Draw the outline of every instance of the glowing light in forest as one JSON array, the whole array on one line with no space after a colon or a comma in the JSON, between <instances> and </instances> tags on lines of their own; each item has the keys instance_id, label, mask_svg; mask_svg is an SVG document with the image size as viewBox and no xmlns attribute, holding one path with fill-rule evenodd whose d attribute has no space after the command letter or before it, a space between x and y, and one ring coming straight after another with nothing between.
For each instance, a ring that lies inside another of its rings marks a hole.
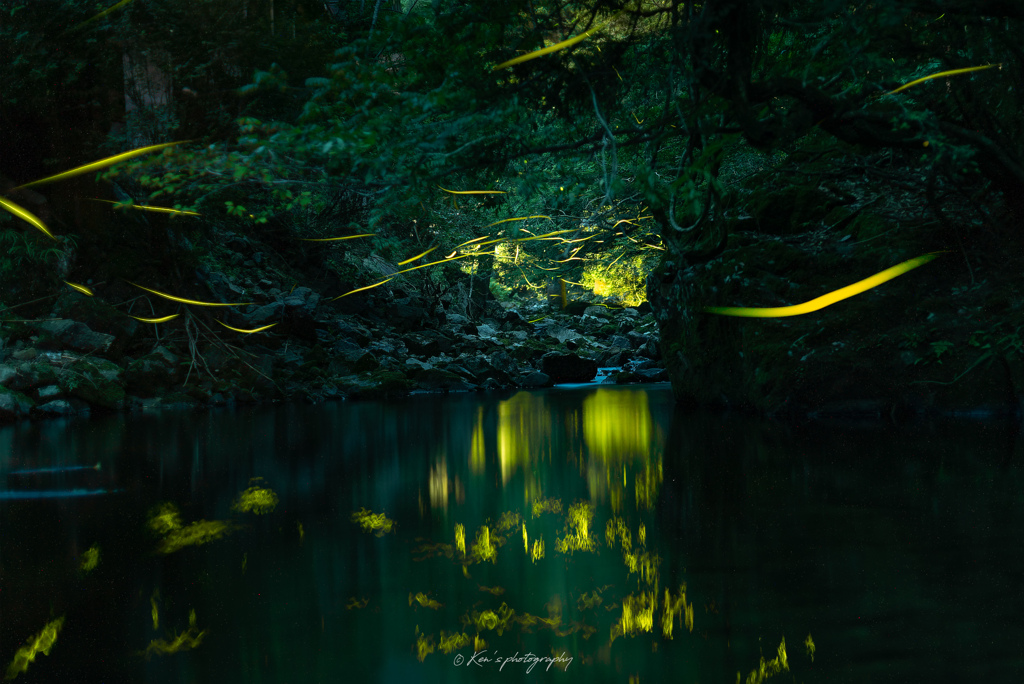
<instances>
[{"instance_id":1,"label":"glowing light in forest","mask_svg":"<svg viewBox=\"0 0 1024 684\"><path fill-rule=\"evenodd\" d=\"M246 334L251 334L261 332L277 325L277 323L272 323L267 325L252 329L241 329L230 326L226 324L221 321L217 320L222 326L236 332Z\"/></svg>"},{"instance_id":2,"label":"glowing light in forest","mask_svg":"<svg viewBox=\"0 0 1024 684\"><path fill-rule=\"evenodd\" d=\"M132 316L131 317L144 323L157 324L165 322L172 320L181 314L172 314L167 316L155 318L147 318Z\"/></svg>"},{"instance_id":3,"label":"glowing light in forest","mask_svg":"<svg viewBox=\"0 0 1024 684\"><path fill-rule=\"evenodd\" d=\"M74 283L67 281L62 281L70 287L88 296L94 296L93 291L89 288L83 285Z\"/></svg>"},{"instance_id":4,"label":"glowing light in forest","mask_svg":"<svg viewBox=\"0 0 1024 684\"><path fill-rule=\"evenodd\" d=\"M170 143L159 144L140 148L106 158L48 177L19 186L18 189L61 180L104 168L129 159L190 141L179 141Z\"/></svg>"},{"instance_id":5,"label":"glowing light in forest","mask_svg":"<svg viewBox=\"0 0 1024 684\"><path fill-rule=\"evenodd\" d=\"M607 24L601 24L590 29L576 36L554 44L548 47L536 50L521 56L503 62L493 67L493 70L499 70L505 68L549 54L569 47L585 39L594 33L602 29Z\"/></svg>"},{"instance_id":6,"label":"glowing light in forest","mask_svg":"<svg viewBox=\"0 0 1024 684\"><path fill-rule=\"evenodd\" d=\"M940 253L932 253L908 260L865 279L804 303L792 306L761 308L733 307L705 307L704 312L729 316L762 318L772 318L794 316L814 312L840 301L862 293L908 272L938 257Z\"/></svg>"},{"instance_id":7,"label":"glowing light in forest","mask_svg":"<svg viewBox=\"0 0 1024 684\"><path fill-rule=\"evenodd\" d=\"M890 95L909 88L923 82L933 79L993 68L997 66L1001 67L1001 64L990 64L987 65L957 69L940 72L917 79L886 93Z\"/></svg>"},{"instance_id":8,"label":"glowing light in forest","mask_svg":"<svg viewBox=\"0 0 1024 684\"><path fill-rule=\"evenodd\" d=\"M253 303L216 303L185 299L164 293L133 283L129 282L131 285L154 294L158 296L169 300L192 305L215 307L232 306L247 306Z\"/></svg>"},{"instance_id":9,"label":"glowing light in forest","mask_svg":"<svg viewBox=\"0 0 1024 684\"><path fill-rule=\"evenodd\" d=\"M48 229L39 218L27 210L15 203L0 197L0 206L16 216L24 220L39 230L52 239L56 241L56 238Z\"/></svg>"}]
</instances>

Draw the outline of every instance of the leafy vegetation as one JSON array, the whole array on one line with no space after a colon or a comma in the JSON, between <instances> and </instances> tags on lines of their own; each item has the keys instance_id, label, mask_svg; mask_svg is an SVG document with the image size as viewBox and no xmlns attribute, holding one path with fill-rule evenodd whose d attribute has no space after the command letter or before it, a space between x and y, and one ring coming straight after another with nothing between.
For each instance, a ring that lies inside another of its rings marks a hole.
<instances>
[{"instance_id":1,"label":"leafy vegetation","mask_svg":"<svg viewBox=\"0 0 1024 684\"><path fill-rule=\"evenodd\" d=\"M882 4L767 0L756 5L598 2L380 5L343 3L328 9L300 0L275 13L270 2L134 2L106 14L79 0L61 0L58 14L29 3L14 4L0 30L6 91L2 109L34 124L3 135L4 172L19 182L134 146L184 140L188 142L105 171L121 203L173 207L202 215L201 240L216 242L224 230L247 232L318 260L354 287L376 283L380 275L355 267L343 255L351 250L396 264L432 249L438 275L412 272L422 287L449 282L461 270L494 279L503 296L540 295L545 283L563 279L599 296L634 304L644 298L644 277L660 262L662 277L717 255L750 215L781 233L810 229L852 198L849 185L860 176L897 182L929 207L941 226L936 245L964 252L991 222L1000 199L1020 216L1020 92L1012 86L1021 67L1019 12L1000 3L894 2ZM168 252L198 248L179 220L166 224ZM957 196L975 209L970 226L954 226L946 214ZM302 247L294 241L365 234L371 238ZM788 199L780 206L758 190L767 186ZM62 138L70 123L88 121L80 135ZM128 75L124 101L114 85Z\"/></svg>"}]
</instances>

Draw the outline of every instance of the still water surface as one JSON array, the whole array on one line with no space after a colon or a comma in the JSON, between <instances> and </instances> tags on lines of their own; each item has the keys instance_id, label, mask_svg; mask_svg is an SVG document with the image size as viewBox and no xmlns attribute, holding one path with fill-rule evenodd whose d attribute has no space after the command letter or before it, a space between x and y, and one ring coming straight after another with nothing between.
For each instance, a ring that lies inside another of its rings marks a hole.
<instances>
[{"instance_id":1,"label":"still water surface","mask_svg":"<svg viewBox=\"0 0 1024 684\"><path fill-rule=\"evenodd\" d=\"M473 682L508 681L683 682L788 681L809 682L1020 681L1024 666L1024 481L1014 426L992 423L931 423L899 428L849 424L793 424L677 410L667 386L536 391L504 396L420 396L401 401L299 405L41 422L0 428L0 666L7 670L21 647L54 624L57 641L16 677L25 682Z\"/></svg>"}]
</instances>

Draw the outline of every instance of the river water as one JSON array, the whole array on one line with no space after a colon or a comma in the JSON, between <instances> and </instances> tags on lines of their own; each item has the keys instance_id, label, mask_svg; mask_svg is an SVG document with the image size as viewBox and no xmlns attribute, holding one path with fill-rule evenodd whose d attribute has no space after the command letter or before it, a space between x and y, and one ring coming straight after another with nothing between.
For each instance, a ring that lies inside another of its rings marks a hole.
<instances>
[{"instance_id":1,"label":"river water","mask_svg":"<svg viewBox=\"0 0 1024 684\"><path fill-rule=\"evenodd\" d=\"M0 429L0 666L23 682L488 682L492 681L713 682L1020 681L1024 666L1024 476L1015 426L1003 423L924 423L901 427L848 423L778 423L749 417L683 412L675 407L667 385L546 390L503 395L418 396L399 401L291 405L25 423ZM21 670L19 650L30 642L47 647Z\"/></svg>"}]
</instances>

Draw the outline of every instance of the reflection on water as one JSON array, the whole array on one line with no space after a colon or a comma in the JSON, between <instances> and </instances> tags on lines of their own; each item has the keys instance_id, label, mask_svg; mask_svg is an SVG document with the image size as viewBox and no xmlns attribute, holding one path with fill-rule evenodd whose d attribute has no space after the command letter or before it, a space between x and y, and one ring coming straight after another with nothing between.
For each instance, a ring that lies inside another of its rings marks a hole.
<instances>
[{"instance_id":1,"label":"reflection on water","mask_svg":"<svg viewBox=\"0 0 1024 684\"><path fill-rule=\"evenodd\" d=\"M990 425L925 425L897 430L849 425L782 425L751 419L676 412L666 388L601 388L516 393L507 397L427 397L398 402L274 407L16 425L0 431L0 667L24 681L69 681L150 682L487 681L555 676L601 681L808 682L957 680L1003 681L1024 668L1020 615L1024 602L1016 571L1024 562L1018 533L1024 520L1024 489L1016 438L1010 430ZM102 491L104 496L42 498L45 492Z\"/></svg>"}]
</instances>

